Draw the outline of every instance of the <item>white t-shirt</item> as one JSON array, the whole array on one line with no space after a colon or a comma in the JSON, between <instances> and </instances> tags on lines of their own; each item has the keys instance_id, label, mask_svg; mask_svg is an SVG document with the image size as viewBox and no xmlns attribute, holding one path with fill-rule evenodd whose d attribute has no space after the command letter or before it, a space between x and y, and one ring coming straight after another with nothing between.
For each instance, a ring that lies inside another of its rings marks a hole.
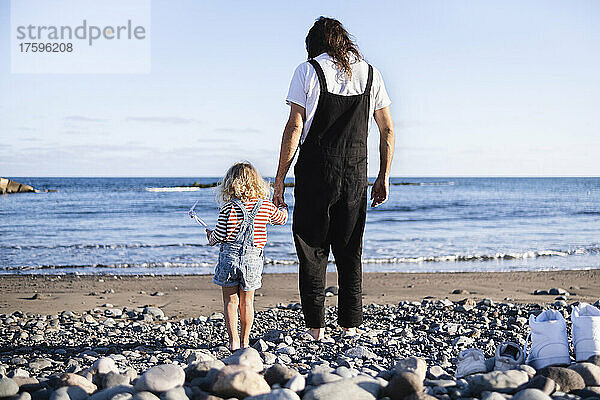
<instances>
[{"instance_id":1,"label":"white t-shirt","mask_svg":"<svg viewBox=\"0 0 600 400\"><path fill-rule=\"evenodd\" d=\"M300 141L302 144L310 128L317 107L320 91L318 77L312 65L307 61L297 67L292 78L286 100L287 104L294 103L304 107L306 111L306 119ZM354 95L364 93L368 77L368 64L363 60L351 62L352 77L349 81L346 75L337 68L332 59L326 52L314 58L324 71L328 92L343 95ZM386 91L382 77L379 71L373 67L373 79L370 97L370 106L369 115L373 115L374 111L389 106L391 101ZM371 123L371 118L368 119L369 128Z\"/></svg>"}]
</instances>

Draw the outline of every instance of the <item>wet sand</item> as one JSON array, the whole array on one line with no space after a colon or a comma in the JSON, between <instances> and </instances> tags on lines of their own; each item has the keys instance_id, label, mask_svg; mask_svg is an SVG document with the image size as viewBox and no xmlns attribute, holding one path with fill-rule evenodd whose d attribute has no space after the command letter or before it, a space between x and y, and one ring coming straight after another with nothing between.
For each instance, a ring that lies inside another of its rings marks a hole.
<instances>
[{"instance_id":1,"label":"wet sand","mask_svg":"<svg viewBox=\"0 0 600 400\"><path fill-rule=\"evenodd\" d=\"M33 313L55 314L65 310L80 312L109 303L116 307L129 307L152 305L161 307L169 317L192 317L220 311L222 306L220 288L211 283L211 276L205 275L179 276L129 276L125 275L81 276L1 275L0 280L0 313L10 313L16 310ZM535 289L563 288L570 292L567 302L580 301L594 302L600 298L600 269L577 271L440 273L365 273L363 279L363 303L393 304L403 300L419 301L425 298L459 300L467 297L475 299L490 298L498 302L509 297L511 302L548 304L554 302L556 295L532 295ZM257 292L256 307L259 311L281 303L285 304L299 302L297 274L266 274L263 278L263 287ZM328 273L328 285L334 285L338 279L335 273ZM336 296L325 299L327 305L336 305ZM456 289L469 291L462 294L451 294ZM154 296L154 292L163 292Z\"/></svg>"}]
</instances>

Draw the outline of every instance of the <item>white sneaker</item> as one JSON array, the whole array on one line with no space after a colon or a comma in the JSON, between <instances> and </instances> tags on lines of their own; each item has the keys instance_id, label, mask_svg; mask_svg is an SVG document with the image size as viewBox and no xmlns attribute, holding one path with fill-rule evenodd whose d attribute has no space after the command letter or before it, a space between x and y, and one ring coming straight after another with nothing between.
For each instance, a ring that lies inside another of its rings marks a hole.
<instances>
[{"instance_id":1,"label":"white sneaker","mask_svg":"<svg viewBox=\"0 0 600 400\"><path fill-rule=\"evenodd\" d=\"M572 324L572 335L576 361L579 362L588 360L592 355L600 355L600 310L597 308L587 303L581 303L573 308L571 316Z\"/></svg>"},{"instance_id":2,"label":"white sneaker","mask_svg":"<svg viewBox=\"0 0 600 400\"><path fill-rule=\"evenodd\" d=\"M479 373L483 373L487 372L484 353L481 350L473 348L463 350L459 353L457 366L455 374L455 378L462 378L468 375Z\"/></svg>"},{"instance_id":3,"label":"white sneaker","mask_svg":"<svg viewBox=\"0 0 600 400\"><path fill-rule=\"evenodd\" d=\"M517 344L513 342L503 342L496 347L494 370L503 371L512 369L516 369L519 365L523 364L524 359L522 347Z\"/></svg>"},{"instance_id":4,"label":"white sneaker","mask_svg":"<svg viewBox=\"0 0 600 400\"><path fill-rule=\"evenodd\" d=\"M531 315L529 319L531 341L532 345L528 355L526 347L525 352L527 356L526 362L537 369L552 365L570 363L569 346L566 327L566 322L562 314L556 310L549 309L544 311L537 316Z\"/></svg>"}]
</instances>

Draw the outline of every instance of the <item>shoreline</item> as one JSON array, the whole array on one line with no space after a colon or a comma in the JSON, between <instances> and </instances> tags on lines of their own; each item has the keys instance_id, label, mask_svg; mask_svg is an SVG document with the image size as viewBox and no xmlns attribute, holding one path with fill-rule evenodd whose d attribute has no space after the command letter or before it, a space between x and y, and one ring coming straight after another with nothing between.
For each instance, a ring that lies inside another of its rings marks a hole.
<instances>
[{"instance_id":1,"label":"shoreline","mask_svg":"<svg viewBox=\"0 0 600 400\"><path fill-rule=\"evenodd\" d=\"M9 314L16 310L24 312L42 314L57 314L65 310L80 312L108 304L118 308L151 305L161 307L168 316L179 318L195 317L221 311L222 305L220 288L211 282L212 275L56 275L10 274L0 276L0 313ZM495 301L508 301L514 303L534 303L548 305L556 301L556 295L533 295L534 290L564 289L571 293L566 298L567 303L582 301L593 303L600 298L600 269L580 270L492 272L367 272L363 274L363 304L396 304L402 300L419 301L426 299L448 299L454 301L470 298L477 300L489 298ZM257 291L255 304L257 312L281 304L299 303L297 273L263 274L263 287ZM337 273L327 272L327 286L337 284ZM336 296L326 298L326 306L337 305Z\"/></svg>"}]
</instances>

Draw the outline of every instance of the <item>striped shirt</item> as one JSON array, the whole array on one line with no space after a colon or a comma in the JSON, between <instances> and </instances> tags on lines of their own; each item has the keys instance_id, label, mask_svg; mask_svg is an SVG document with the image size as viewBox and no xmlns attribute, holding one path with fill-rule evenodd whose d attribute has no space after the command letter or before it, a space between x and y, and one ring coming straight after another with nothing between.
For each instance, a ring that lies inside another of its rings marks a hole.
<instances>
[{"instance_id":1,"label":"striped shirt","mask_svg":"<svg viewBox=\"0 0 600 400\"><path fill-rule=\"evenodd\" d=\"M213 246L219 242L234 241L239 231L239 226L242 219L243 221L243 213L239 206L232 202L228 202L221 208L215 229L212 233L209 240L209 245ZM287 208L278 208L269 200L263 199L263 202L258 212L254 221L254 233L253 244L255 247L264 248L267 240L267 235L266 224L281 225L286 223L288 215ZM249 213L252 211L258 199L255 198L243 203Z\"/></svg>"}]
</instances>

